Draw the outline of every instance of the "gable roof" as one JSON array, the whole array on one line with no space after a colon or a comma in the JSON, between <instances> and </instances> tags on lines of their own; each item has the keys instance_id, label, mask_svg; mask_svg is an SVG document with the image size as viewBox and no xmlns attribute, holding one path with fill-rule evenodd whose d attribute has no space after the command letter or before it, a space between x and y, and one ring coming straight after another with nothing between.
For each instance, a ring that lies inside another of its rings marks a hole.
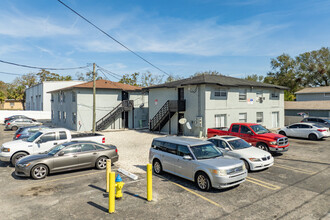
<instances>
[{"instance_id":1,"label":"gable roof","mask_svg":"<svg viewBox=\"0 0 330 220\"><path fill-rule=\"evenodd\" d=\"M161 88L174 88L187 85L213 84L214 85L224 86L237 87L241 86L256 87L257 87L282 89L283 90L288 89L287 87L270 84L269 84L258 82L237 78L227 76L219 75L200 75L198 76L192 77L180 80L175 81L147 87L144 89L150 90L148 89Z\"/></svg>"},{"instance_id":2,"label":"gable roof","mask_svg":"<svg viewBox=\"0 0 330 220\"><path fill-rule=\"evenodd\" d=\"M142 87L134 86L117 82L114 82L106 80L100 79L101 80L96 80L96 89L111 89L115 90L132 91L141 91L142 89ZM49 93L66 90L70 90L76 88L83 88L92 89L93 87L93 81L91 81L89 82L80 84L51 91Z\"/></svg>"},{"instance_id":3,"label":"gable roof","mask_svg":"<svg viewBox=\"0 0 330 220\"><path fill-rule=\"evenodd\" d=\"M324 86L320 87L311 87L305 88L296 92L295 94L299 94L314 93L329 93L330 91L330 86Z\"/></svg>"}]
</instances>

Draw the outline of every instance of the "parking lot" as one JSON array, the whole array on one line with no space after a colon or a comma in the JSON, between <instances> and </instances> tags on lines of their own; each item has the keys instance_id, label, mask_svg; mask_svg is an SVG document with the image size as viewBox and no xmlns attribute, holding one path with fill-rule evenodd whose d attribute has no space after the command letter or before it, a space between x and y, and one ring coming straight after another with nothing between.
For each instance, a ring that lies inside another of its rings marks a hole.
<instances>
[{"instance_id":1,"label":"parking lot","mask_svg":"<svg viewBox=\"0 0 330 220\"><path fill-rule=\"evenodd\" d=\"M14 168L10 167L8 163L0 162L0 183L1 187L0 196L0 204L2 211L0 219L17 219L21 218L34 219L104 219L108 218L123 219L240 219L330 219L329 209L330 205L330 168L330 139L317 141L290 138L290 149L282 155L275 155L275 165L266 170L249 173L247 180L237 187L224 190L218 190L214 189L209 192L202 192L191 182L169 174L159 176L153 175L153 202L147 202L145 166L148 162L148 150L152 139L161 135L138 131L103 132L106 137L106 143L112 143L118 147L119 155L119 161L111 168L116 171L119 167L131 171L140 177L137 181L121 175L125 184L123 190L123 198L116 202L116 212L108 215L108 196L105 192L105 171L90 169L51 175L42 180L33 180L29 178L19 178L14 175ZM0 140L1 144L12 139L14 132L10 131L4 131L1 124L0 129Z\"/></svg>"}]
</instances>

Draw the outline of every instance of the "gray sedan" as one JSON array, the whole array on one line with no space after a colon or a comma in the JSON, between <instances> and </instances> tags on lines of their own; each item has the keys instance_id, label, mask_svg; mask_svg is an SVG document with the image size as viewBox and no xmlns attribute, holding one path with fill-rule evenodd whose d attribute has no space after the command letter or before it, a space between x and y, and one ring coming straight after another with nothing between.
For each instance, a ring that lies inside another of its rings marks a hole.
<instances>
[{"instance_id":1,"label":"gray sedan","mask_svg":"<svg viewBox=\"0 0 330 220\"><path fill-rule=\"evenodd\" d=\"M42 125L42 123L35 121L31 119L23 118L16 118L18 119L13 119L9 121L6 122L5 129L7 130L11 130L15 131L19 128L22 127L31 126Z\"/></svg>"},{"instance_id":2,"label":"gray sedan","mask_svg":"<svg viewBox=\"0 0 330 220\"><path fill-rule=\"evenodd\" d=\"M94 142L86 141L72 141L56 146L44 154L33 155L24 157L17 161L15 168L15 175L20 176L24 176L31 177L35 179L40 179L45 178L48 174L91 167L95 167L98 169L106 169L106 160L110 158L112 163L118 161L118 152L116 147L112 145L105 145Z\"/></svg>"}]
</instances>

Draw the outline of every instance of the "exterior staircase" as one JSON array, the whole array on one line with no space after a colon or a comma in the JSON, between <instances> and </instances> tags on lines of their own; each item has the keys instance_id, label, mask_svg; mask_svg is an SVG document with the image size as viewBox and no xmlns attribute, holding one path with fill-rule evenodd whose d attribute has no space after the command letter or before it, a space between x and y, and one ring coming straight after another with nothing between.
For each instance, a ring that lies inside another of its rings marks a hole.
<instances>
[{"instance_id":1,"label":"exterior staircase","mask_svg":"<svg viewBox=\"0 0 330 220\"><path fill-rule=\"evenodd\" d=\"M156 114L150 121L149 128L152 131L159 131L164 127L167 122L169 122L171 118L176 112L180 112L185 111L186 105L186 104L185 100L168 100L161 108Z\"/></svg>"},{"instance_id":2,"label":"exterior staircase","mask_svg":"<svg viewBox=\"0 0 330 220\"><path fill-rule=\"evenodd\" d=\"M103 130L107 128L113 123L114 123L116 119L120 116L122 112L129 111L133 109L134 104L133 100L125 100L123 101L111 111L99 120L96 123L96 130L99 131Z\"/></svg>"}]
</instances>

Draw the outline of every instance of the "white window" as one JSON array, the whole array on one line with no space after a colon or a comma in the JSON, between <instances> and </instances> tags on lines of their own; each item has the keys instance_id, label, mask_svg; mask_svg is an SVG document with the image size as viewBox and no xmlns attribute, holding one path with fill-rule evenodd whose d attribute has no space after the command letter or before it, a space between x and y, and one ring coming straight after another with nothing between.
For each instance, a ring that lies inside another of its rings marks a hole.
<instances>
[{"instance_id":1,"label":"white window","mask_svg":"<svg viewBox=\"0 0 330 220\"><path fill-rule=\"evenodd\" d=\"M246 101L247 99L247 93L246 89L241 89L243 90L239 90L239 101Z\"/></svg>"},{"instance_id":2,"label":"white window","mask_svg":"<svg viewBox=\"0 0 330 220\"><path fill-rule=\"evenodd\" d=\"M221 97L226 98L227 96L227 91L223 89L218 89L214 91L214 96L217 97Z\"/></svg>"},{"instance_id":3,"label":"white window","mask_svg":"<svg viewBox=\"0 0 330 220\"><path fill-rule=\"evenodd\" d=\"M76 124L76 113L72 113L72 123L75 124Z\"/></svg>"},{"instance_id":4,"label":"white window","mask_svg":"<svg viewBox=\"0 0 330 220\"><path fill-rule=\"evenodd\" d=\"M14 107L15 102L14 104L14 102L10 102L10 106L13 107Z\"/></svg>"},{"instance_id":5,"label":"white window","mask_svg":"<svg viewBox=\"0 0 330 220\"><path fill-rule=\"evenodd\" d=\"M256 115L256 122L259 123L263 123L263 112L257 112Z\"/></svg>"},{"instance_id":6,"label":"white window","mask_svg":"<svg viewBox=\"0 0 330 220\"><path fill-rule=\"evenodd\" d=\"M271 95L271 99L279 99L279 93L277 92L272 92Z\"/></svg>"},{"instance_id":7,"label":"white window","mask_svg":"<svg viewBox=\"0 0 330 220\"><path fill-rule=\"evenodd\" d=\"M227 118L226 114L218 114L216 115L215 116L215 127L226 127L227 125Z\"/></svg>"},{"instance_id":8,"label":"white window","mask_svg":"<svg viewBox=\"0 0 330 220\"><path fill-rule=\"evenodd\" d=\"M58 120L61 120L61 113L62 112L58 111Z\"/></svg>"},{"instance_id":9,"label":"white window","mask_svg":"<svg viewBox=\"0 0 330 220\"><path fill-rule=\"evenodd\" d=\"M66 112L63 111L62 113L64 122L66 121Z\"/></svg>"},{"instance_id":10,"label":"white window","mask_svg":"<svg viewBox=\"0 0 330 220\"><path fill-rule=\"evenodd\" d=\"M247 122L247 113L239 113L239 122Z\"/></svg>"}]
</instances>

